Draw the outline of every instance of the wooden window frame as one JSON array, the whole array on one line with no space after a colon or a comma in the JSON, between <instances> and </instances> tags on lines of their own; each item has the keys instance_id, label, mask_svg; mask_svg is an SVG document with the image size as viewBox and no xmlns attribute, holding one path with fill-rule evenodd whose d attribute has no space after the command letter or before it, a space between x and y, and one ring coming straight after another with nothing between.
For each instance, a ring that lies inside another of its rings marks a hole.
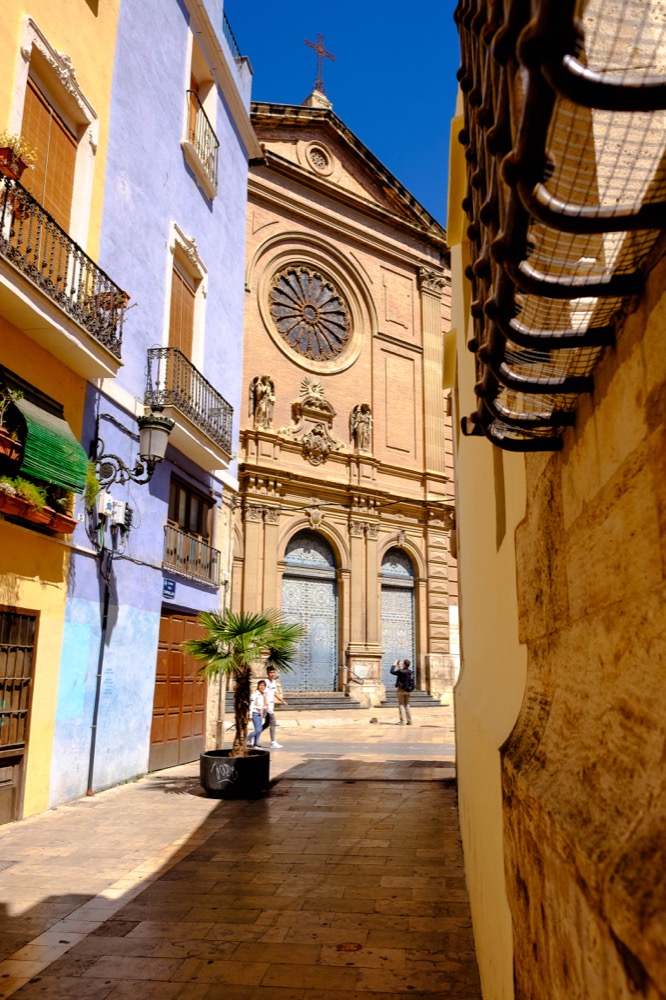
<instances>
[{"instance_id":1,"label":"wooden window frame","mask_svg":"<svg viewBox=\"0 0 666 1000\"><path fill-rule=\"evenodd\" d=\"M209 545L213 546L213 512L216 504L211 497L179 477L173 475L170 482L168 514L168 523L178 528L187 534L195 536ZM190 523L191 502L194 498L199 501L201 506L198 522L198 530L192 530ZM180 494L185 494L186 513L184 519L185 524L177 517Z\"/></svg>"}]
</instances>

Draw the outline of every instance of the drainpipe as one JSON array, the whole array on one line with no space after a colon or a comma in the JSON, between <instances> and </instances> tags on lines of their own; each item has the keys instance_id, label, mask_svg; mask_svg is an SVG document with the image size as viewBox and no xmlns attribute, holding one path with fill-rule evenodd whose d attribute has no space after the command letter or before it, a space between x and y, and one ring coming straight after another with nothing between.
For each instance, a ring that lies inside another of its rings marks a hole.
<instances>
[{"instance_id":1,"label":"drainpipe","mask_svg":"<svg viewBox=\"0 0 666 1000\"><path fill-rule=\"evenodd\" d=\"M101 622L101 631L98 658L95 695L91 728L88 778L86 795L91 797L95 794L93 786L93 782L99 711L101 696L106 637L108 625L111 589L110 584L110 577L112 566L113 553L103 550L99 556L99 572L104 584L103 606Z\"/></svg>"}]
</instances>

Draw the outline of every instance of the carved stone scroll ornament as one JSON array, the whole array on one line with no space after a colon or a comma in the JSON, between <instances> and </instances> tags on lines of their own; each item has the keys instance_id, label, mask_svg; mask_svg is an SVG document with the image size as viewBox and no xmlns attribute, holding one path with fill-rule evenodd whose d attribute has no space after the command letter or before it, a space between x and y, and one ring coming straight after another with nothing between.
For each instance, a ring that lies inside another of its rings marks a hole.
<instances>
[{"instance_id":1,"label":"carved stone scroll ornament","mask_svg":"<svg viewBox=\"0 0 666 1000\"><path fill-rule=\"evenodd\" d=\"M372 448L372 426L373 420L370 405L365 403L355 405L350 414L350 435L356 449L361 452L371 452Z\"/></svg>"},{"instance_id":2,"label":"carved stone scroll ornament","mask_svg":"<svg viewBox=\"0 0 666 1000\"><path fill-rule=\"evenodd\" d=\"M366 527L366 537L370 540L377 540L379 535L379 525L375 523L368 523Z\"/></svg>"},{"instance_id":3,"label":"carved stone scroll ornament","mask_svg":"<svg viewBox=\"0 0 666 1000\"><path fill-rule=\"evenodd\" d=\"M267 429L271 428L275 398L275 388L274 383L270 376L266 374L261 376L257 376L250 382L248 400L248 416L252 417L255 428Z\"/></svg>"},{"instance_id":4,"label":"carved stone scroll ornament","mask_svg":"<svg viewBox=\"0 0 666 1000\"><path fill-rule=\"evenodd\" d=\"M271 524L279 524L280 516L280 508L267 507L264 511L264 519L266 523Z\"/></svg>"},{"instance_id":5,"label":"carved stone scroll ornament","mask_svg":"<svg viewBox=\"0 0 666 1000\"><path fill-rule=\"evenodd\" d=\"M324 424L320 423L313 426L311 430L302 437L303 455L313 465L318 465L324 462L330 452L336 449L337 443L329 434Z\"/></svg>"},{"instance_id":6,"label":"carved stone scroll ornament","mask_svg":"<svg viewBox=\"0 0 666 1000\"><path fill-rule=\"evenodd\" d=\"M443 288L447 285L446 277L441 273L425 267L420 267L418 273L418 278L419 290L428 292L434 295L441 296Z\"/></svg>"},{"instance_id":7,"label":"carved stone scroll ornament","mask_svg":"<svg viewBox=\"0 0 666 1000\"><path fill-rule=\"evenodd\" d=\"M350 519L349 524L349 533L351 537L363 537L365 533L366 522L354 519Z\"/></svg>"}]
</instances>

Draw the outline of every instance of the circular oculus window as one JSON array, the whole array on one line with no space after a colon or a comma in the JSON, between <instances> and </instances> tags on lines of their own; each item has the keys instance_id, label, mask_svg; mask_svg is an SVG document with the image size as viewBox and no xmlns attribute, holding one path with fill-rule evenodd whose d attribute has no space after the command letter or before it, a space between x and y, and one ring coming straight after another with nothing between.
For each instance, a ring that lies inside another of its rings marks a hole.
<instances>
[{"instance_id":1,"label":"circular oculus window","mask_svg":"<svg viewBox=\"0 0 666 1000\"><path fill-rule=\"evenodd\" d=\"M276 275L272 283L269 296L270 314L280 335L292 349L302 356L315 362L327 362L342 354L348 345L350 334L350 325L349 311L343 298L333 285L319 273L303 266L287 268Z\"/></svg>"},{"instance_id":2,"label":"circular oculus window","mask_svg":"<svg viewBox=\"0 0 666 1000\"><path fill-rule=\"evenodd\" d=\"M329 155L325 148L319 145L311 144L307 150L307 155L309 162L313 169L322 174L329 174L332 170L332 163Z\"/></svg>"}]
</instances>

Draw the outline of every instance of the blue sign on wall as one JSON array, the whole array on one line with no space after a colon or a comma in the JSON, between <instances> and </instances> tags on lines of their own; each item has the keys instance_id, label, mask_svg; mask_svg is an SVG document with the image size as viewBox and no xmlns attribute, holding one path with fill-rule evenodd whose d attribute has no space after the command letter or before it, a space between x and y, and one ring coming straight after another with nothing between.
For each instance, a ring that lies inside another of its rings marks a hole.
<instances>
[{"instance_id":1,"label":"blue sign on wall","mask_svg":"<svg viewBox=\"0 0 666 1000\"><path fill-rule=\"evenodd\" d=\"M168 578L163 579L163 599L171 600L175 598L176 588L176 581Z\"/></svg>"}]
</instances>

